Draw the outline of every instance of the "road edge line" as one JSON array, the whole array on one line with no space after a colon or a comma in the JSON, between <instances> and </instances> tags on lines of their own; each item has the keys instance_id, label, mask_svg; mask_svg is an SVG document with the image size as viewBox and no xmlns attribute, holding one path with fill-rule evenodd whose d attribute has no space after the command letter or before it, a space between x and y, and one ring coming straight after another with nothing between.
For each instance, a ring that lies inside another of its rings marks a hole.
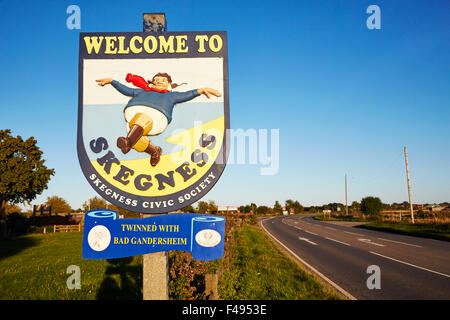
<instances>
[{"instance_id":1,"label":"road edge line","mask_svg":"<svg viewBox=\"0 0 450 320\"><path fill-rule=\"evenodd\" d=\"M324 275L297 255L291 250L281 242L277 239L264 227L263 222L265 220L269 220L267 219L266 219L258 221L260 225L268 235L278 243L292 255L297 259L309 269L320 277L339 292L349 299L352 300L357 300L357 299L338 285ZM270 218L268 219L273 219L274 218Z\"/></svg>"}]
</instances>

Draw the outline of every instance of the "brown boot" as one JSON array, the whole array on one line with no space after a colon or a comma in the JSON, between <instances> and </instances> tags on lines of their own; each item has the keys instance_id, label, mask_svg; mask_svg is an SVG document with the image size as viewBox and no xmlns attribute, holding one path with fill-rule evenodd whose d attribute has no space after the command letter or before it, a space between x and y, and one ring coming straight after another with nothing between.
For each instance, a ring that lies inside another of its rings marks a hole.
<instances>
[{"instance_id":1,"label":"brown boot","mask_svg":"<svg viewBox=\"0 0 450 320\"><path fill-rule=\"evenodd\" d=\"M146 150L144 151L151 155L150 163L153 167L157 165L159 163L161 154L162 154L162 148L154 145L150 142Z\"/></svg>"},{"instance_id":2,"label":"brown boot","mask_svg":"<svg viewBox=\"0 0 450 320\"><path fill-rule=\"evenodd\" d=\"M121 149L124 154L128 153L134 144L142 137L144 129L141 126L137 125L133 125L128 134L126 138L124 137L119 137L117 140L117 147Z\"/></svg>"}]
</instances>

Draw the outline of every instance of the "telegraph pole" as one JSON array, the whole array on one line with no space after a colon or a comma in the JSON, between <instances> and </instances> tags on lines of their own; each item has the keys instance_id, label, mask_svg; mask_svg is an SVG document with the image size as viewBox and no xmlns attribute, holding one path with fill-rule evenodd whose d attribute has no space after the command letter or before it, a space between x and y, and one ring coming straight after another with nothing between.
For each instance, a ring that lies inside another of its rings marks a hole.
<instances>
[{"instance_id":1,"label":"telegraph pole","mask_svg":"<svg viewBox=\"0 0 450 320\"><path fill-rule=\"evenodd\" d=\"M347 195L347 173L345 176L345 204L346 216L348 216L348 210Z\"/></svg>"},{"instance_id":2,"label":"telegraph pole","mask_svg":"<svg viewBox=\"0 0 450 320\"><path fill-rule=\"evenodd\" d=\"M408 165L408 161L407 150L406 145L404 148L405 158L406 168L407 180L409 197L410 209L411 219L413 224L415 223L414 219L413 208L411 192L410 178Z\"/></svg>"}]
</instances>

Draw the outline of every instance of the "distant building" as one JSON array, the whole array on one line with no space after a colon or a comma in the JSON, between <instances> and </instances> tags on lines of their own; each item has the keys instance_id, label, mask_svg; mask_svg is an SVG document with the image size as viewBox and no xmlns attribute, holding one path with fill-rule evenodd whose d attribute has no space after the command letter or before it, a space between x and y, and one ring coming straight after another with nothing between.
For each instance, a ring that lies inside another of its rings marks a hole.
<instances>
[{"instance_id":1,"label":"distant building","mask_svg":"<svg viewBox=\"0 0 450 320\"><path fill-rule=\"evenodd\" d=\"M51 215L52 208L51 205L42 204L40 205L34 205L33 208L33 216L47 215Z\"/></svg>"},{"instance_id":2,"label":"distant building","mask_svg":"<svg viewBox=\"0 0 450 320\"><path fill-rule=\"evenodd\" d=\"M84 214L83 212L79 213L70 213L71 218L72 216L73 221L77 222L75 223L79 223L83 220Z\"/></svg>"},{"instance_id":3,"label":"distant building","mask_svg":"<svg viewBox=\"0 0 450 320\"><path fill-rule=\"evenodd\" d=\"M217 213L220 214L236 214L240 213L238 207L232 206L218 206Z\"/></svg>"},{"instance_id":4,"label":"distant building","mask_svg":"<svg viewBox=\"0 0 450 320\"><path fill-rule=\"evenodd\" d=\"M444 208L439 205L433 204L435 205L428 205L427 208L432 212L439 212L443 210Z\"/></svg>"}]
</instances>

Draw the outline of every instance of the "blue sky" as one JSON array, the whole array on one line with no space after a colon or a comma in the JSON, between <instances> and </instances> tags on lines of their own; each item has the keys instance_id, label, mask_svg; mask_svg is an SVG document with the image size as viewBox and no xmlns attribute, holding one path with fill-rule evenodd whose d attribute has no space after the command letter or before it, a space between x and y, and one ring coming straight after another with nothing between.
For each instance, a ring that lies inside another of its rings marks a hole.
<instances>
[{"instance_id":1,"label":"blue sky","mask_svg":"<svg viewBox=\"0 0 450 320\"><path fill-rule=\"evenodd\" d=\"M13 135L34 136L45 156L47 165L56 171L46 191L31 203L36 204L44 202L48 196L57 195L66 199L76 209L89 198L97 195L85 179L79 165L76 150L78 91L78 32L142 31L142 12L166 12L168 31L205 31L224 30L228 32L231 128L279 130L280 142L280 164L278 173L271 176L260 175L261 165L228 165L216 186L203 198L221 205L239 205L254 202L260 205L272 205L277 200L294 199L307 206L344 201L344 175L348 174L349 202L370 195L377 196L388 203L408 200L403 148L408 148L413 200L416 204L450 201L450 38L449 1L284 1L171 1L155 3L147 1L0 1L0 53L2 72L0 80L0 128L12 129ZM81 10L81 30L66 29L67 6L77 4ZM366 8L373 3L381 8L381 30L368 30Z\"/></svg>"}]
</instances>

